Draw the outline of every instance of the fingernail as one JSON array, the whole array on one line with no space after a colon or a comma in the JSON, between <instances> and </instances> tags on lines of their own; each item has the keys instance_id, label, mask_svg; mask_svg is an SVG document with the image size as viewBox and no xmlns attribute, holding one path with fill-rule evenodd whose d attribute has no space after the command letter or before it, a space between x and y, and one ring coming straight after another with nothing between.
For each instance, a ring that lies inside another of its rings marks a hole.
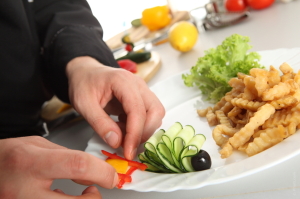
<instances>
[{"instance_id":1,"label":"fingernail","mask_svg":"<svg viewBox=\"0 0 300 199\"><path fill-rule=\"evenodd\" d=\"M116 172L114 178L113 187L114 187L118 184L119 180L118 174Z\"/></svg>"},{"instance_id":2,"label":"fingernail","mask_svg":"<svg viewBox=\"0 0 300 199\"><path fill-rule=\"evenodd\" d=\"M133 160L134 159L136 155L137 149L136 148L132 150L131 153L131 159Z\"/></svg>"},{"instance_id":3,"label":"fingernail","mask_svg":"<svg viewBox=\"0 0 300 199\"><path fill-rule=\"evenodd\" d=\"M118 143L119 138L117 134L118 133L116 133L112 131L108 132L105 136L105 138L106 144L107 142L110 146L115 147L116 147L116 146Z\"/></svg>"}]
</instances>

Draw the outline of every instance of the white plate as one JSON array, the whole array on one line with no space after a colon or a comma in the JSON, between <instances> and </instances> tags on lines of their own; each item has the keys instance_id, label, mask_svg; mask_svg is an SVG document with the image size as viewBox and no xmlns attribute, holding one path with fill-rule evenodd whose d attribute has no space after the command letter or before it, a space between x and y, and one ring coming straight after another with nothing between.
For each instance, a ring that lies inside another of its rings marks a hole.
<instances>
[{"instance_id":1,"label":"white plate","mask_svg":"<svg viewBox=\"0 0 300 199\"><path fill-rule=\"evenodd\" d=\"M201 98L200 91L195 88L190 88L185 86L181 77L181 73L156 84L151 89L158 97L166 108L166 115L164 119L161 128L166 129L170 127L174 122L178 121L185 125L192 125L195 129L197 133L201 133L205 135L207 139L202 148L208 152L212 159L212 168L204 171L180 174L160 174L136 170L132 176L133 181L124 185L123 189L144 192L154 191L159 192L168 192L178 190L194 189L214 184L222 183L249 175L263 170L280 163L300 153L300 134L297 133L271 148L261 153L251 157L247 157L243 154L239 153L236 150L233 155L226 159L221 159L216 145L211 135L212 131L205 118L200 118L196 112L196 108L203 108L209 105ZM262 56L261 63L268 68L272 65L277 68L284 62L290 64L297 72L300 68L300 48L282 49L258 52ZM88 143L86 151L104 160L105 156L101 154L100 150L105 150L122 154L121 150L115 150L108 147L96 134ZM138 152L142 151L144 147L140 147ZM182 73L187 73L190 71L185 71Z\"/></svg>"}]
</instances>

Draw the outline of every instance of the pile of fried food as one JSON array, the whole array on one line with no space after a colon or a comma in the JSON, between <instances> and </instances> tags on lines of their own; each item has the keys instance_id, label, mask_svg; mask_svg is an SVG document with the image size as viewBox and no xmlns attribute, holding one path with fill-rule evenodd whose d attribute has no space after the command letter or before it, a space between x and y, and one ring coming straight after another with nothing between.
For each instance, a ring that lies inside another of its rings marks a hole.
<instances>
[{"instance_id":1,"label":"pile of fried food","mask_svg":"<svg viewBox=\"0 0 300 199\"><path fill-rule=\"evenodd\" d=\"M232 154L234 150L239 150L245 152L248 156L252 156L261 152L269 148L282 141L286 138L295 133L300 126L300 72L294 73L293 69L286 62L279 67L280 71L271 66L269 70L254 68L250 70L249 75L238 73L237 78L233 78L228 82L232 89L221 100L212 107L201 110L197 110L199 116L206 117L210 126L216 126L213 130L212 135L217 145L221 147L219 152L222 158L227 158Z\"/></svg>"}]
</instances>

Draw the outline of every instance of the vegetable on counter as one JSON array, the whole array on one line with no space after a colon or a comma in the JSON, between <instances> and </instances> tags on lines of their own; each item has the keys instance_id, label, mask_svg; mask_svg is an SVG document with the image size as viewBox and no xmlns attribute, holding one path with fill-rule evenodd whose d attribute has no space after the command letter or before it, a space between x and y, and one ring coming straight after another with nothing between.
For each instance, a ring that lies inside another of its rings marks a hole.
<instances>
[{"instance_id":1,"label":"vegetable on counter","mask_svg":"<svg viewBox=\"0 0 300 199\"><path fill-rule=\"evenodd\" d=\"M145 26L151 31L153 31L161 29L165 27L171 23L172 17L168 6L157 6L155 7L149 8L144 10L142 13L141 23Z\"/></svg>"},{"instance_id":2,"label":"vegetable on counter","mask_svg":"<svg viewBox=\"0 0 300 199\"><path fill-rule=\"evenodd\" d=\"M245 0L225 0L225 7L227 11L233 12L237 12L246 10L247 6Z\"/></svg>"},{"instance_id":3,"label":"vegetable on counter","mask_svg":"<svg viewBox=\"0 0 300 199\"><path fill-rule=\"evenodd\" d=\"M117 63L118 63L120 67L133 73L136 73L137 71L137 64L131 60L129 59L124 59L122 60L118 60Z\"/></svg>"},{"instance_id":4,"label":"vegetable on counter","mask_svg":"<svg viewBox=\"0 0 300 199\"><path fill-rule=\"evenodd\" d=\"M206 51L204 56L199 58L195 66L192 67L189 74L183 74L182 79L184 80L184 84L189 87L197 86L207 98L207 100L214 103L220 100L226 93L232 89L229 85L228 82L231 78L236 77L238 72L246 74L249 74L250 69L255 68L265 68L259 64L260 56L257 52L247 52L253 47L248 44L250 40L248 36L242 36L238 34L233 34L225 39L222 44L216 47L217 48L212 48Z\"/></svg>"},{"instance_id":5,"label":"vegetable on counter","mask_svg":"<svg viewBox=\"0 0 300 199\"><path fill-rule=\"evenodd\" d=\"M250 8L258 10L267 8L268 7L272 5L275 1L276 0L245 0L246 3Z\"/></svg>"},{"instance_id":6,"label":"vegetable on counter","mask_svg":"<svg viewBox=\"0 0 300 199\"><path fill-rule=\"evenodd\" d=\"M193 48L197 41L198 37L198 31L194 24L190 23L192 22L185 21L181 21L172 25L168 32L168 35L169 41L172 47L177 50L182 52L186 52L191 50Z\"/></svg>"},{"instance_id":7,"label":"vegetable on counter","mask_svg":"<svg viewBox=\"0 0 300 199\"><path fill-rule=\"evenodd\" d=\"M147 51L143 51L145 52L130 52L123 56L117 59L117 61L121 60L128 59L136 63L141 63L147 61L151 58L151 52Z\"/></svg>"},{"instance_id":8,"label":"vegetable on counter","mask_svg":"<svg viewBox=\"0 0 300 199\"><path fill-rule=\"evenodd\" d=\"M272 5L275 1L276 0L225 0L224 4L227 11L234 12L238 12L246 10L247 8L256 9L254 10L259 10L264 9Z\"/></svg>"},{"instance_id":9,"label":"vegetable on counter","mask_svg":"<svg viewBox=\"0 0 300 199\"><path fill-rule=\"evenodd\" d=\"M116 59L119 63L120 60L130 60L138 64L139 63L141 63L147 61L151 58L151 53L152 52L143 50L135 51L134 52L134 47L135 47L129 36L129 34L127 34L122 37L122 43L126 44L125 45L125 49L127 52L127 54L123 56ZM129 68L133 68L135 67L131 67ZM121 64L123 64L122 62ZM136 73L136 70L135 71Z\"/></svg>"},{"instance_id":10,"label":"vegetable on counter","mask_svg":"<svg viewBox=\"0 0 300 199\"><path fill-rule=\"evenodd\" d=\"M142 19L135 19L131 21L131 25L134 27L136 27L136 28L141 26L142 25L141 20Z\"/></svg>"},{"instance_id":11,"label":"vegetable on counter","mask_svg":"<svg viewBox=\"0 0 300 199\"><path fill-rule=\"evenodd\" d=\"M148 140L144 145L145 151L138 155L139 160L147 166L147 171L162 173L180 173L197 171L201 167L204 169L210 169L209 162L211 166L211 161L209 155L202 155L200 158L206 158L206 160L202 162L197 160L192 162L193 157L198 157L199 152L202 154L201 148L204 143L206 139L204 135L200 134L195 134L195 131L193 127L189 125L183 127L181 123L176 122L166 131L161 129L151 136Z\"/></svg>"},{"instance_id":12,"label":"vegetable on counter","mask_svg":"<svg viewBox=\"0 0 300 199\"><path fill-rule=\"evenodd\" d=\"M129 34L127 34L123 36L121 40L123 41L121 42L125 44L125 50L128 52L132 52L134 47L135 47L133 43L130 38Z\"/></svg>"}]
</instances>

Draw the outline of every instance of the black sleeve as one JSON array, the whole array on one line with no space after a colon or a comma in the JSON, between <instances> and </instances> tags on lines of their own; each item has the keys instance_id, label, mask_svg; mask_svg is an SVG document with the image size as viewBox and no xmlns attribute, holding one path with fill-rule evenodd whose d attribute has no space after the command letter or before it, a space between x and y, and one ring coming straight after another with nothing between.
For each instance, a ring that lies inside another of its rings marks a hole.
<instances>
[{"instance_id":1,"label":"black sleeve","mask_svg":"<svg viewBox=\"0 0 300 199\"><path fill-rule=\"evenodd\" d=\"M35 0L34 2L35 18L38 30L40 41L44 49L44 59L46 67L46 72L48 79L55 94L62 100L69 103L68 90L68 82L65 72L66 64L72 59L79 56L90 56L96 59L103 64L114 67L119 67L110 50L103 40L103 32L101 26L97 20L93 15L89 6L86 0Z\"/></svg>"}]
</instances>

